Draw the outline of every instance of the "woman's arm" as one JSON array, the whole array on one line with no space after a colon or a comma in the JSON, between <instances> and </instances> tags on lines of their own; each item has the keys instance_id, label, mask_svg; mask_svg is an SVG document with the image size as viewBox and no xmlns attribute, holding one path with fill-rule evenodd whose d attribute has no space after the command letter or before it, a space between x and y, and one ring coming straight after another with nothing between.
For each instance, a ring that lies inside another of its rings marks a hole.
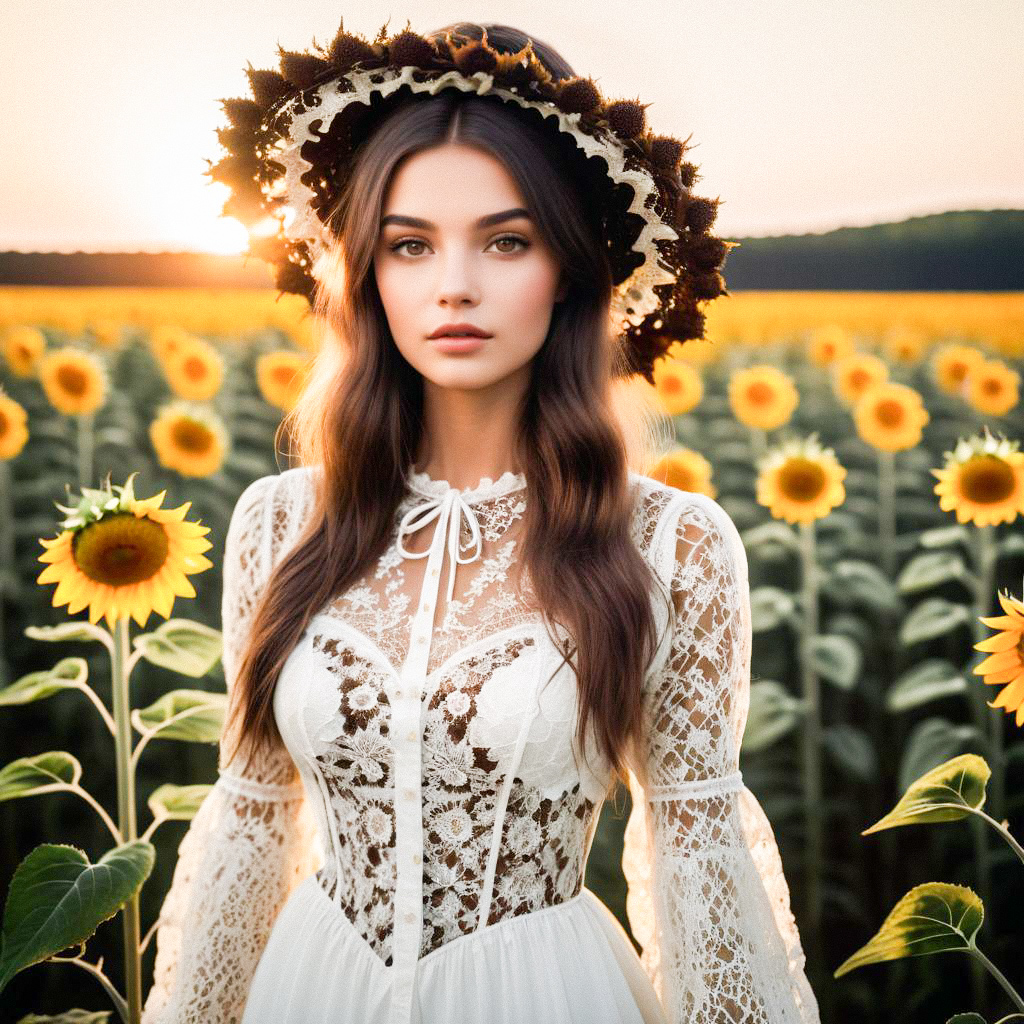
<instances>
[{"instance_id":1,"label":"woman's arm","mask_svg":"<svg viewBox=\"0 0 1024 1024\"><path fill-rule=\"evenodd\" d=\"M241 774L247 753L243 747L229 770L225 762L234 742L221 735L219 778L193 819L181 843L172 883L161 910L153 985L144 1008L142 1024L225 1024L241 1020L251 979L276 918L294 886L316 868L313 859L314 823L305 802L295 763L282 744L271 754L254 759L248 773ZM240 496L229 523L223 565L223 664L231 707L237 697L234 680L254 610L275 554L275 517L281 513L274 499L282 478L274 474L254 481Z\"/></svg>"},{"instance_id":2,"label":"woman's arm","mask_svg":"<svg viewBox=\"0 0 1024 1024\"><path fill-rule=\"evenodd\" d=\"M788 891L769 878L768 867L782 866L761 854L774 837L752 813L756 800L743 783L739 768L739 748L749 704L751 629L746 557L734 524L718 503L703 495L687 494L670 511L663 542L674 547L670 585L674 616L667 655L646 680L644 702L648 733L635 767L634 801L624 862L630 884L630 917L670 1024L818 1024L817 1004L803 974L803 960L788 907ZM784 891L786 907L772 907ZM755 841L760 851L757 863L751 852Z\"/></svg>"}]
</instances>

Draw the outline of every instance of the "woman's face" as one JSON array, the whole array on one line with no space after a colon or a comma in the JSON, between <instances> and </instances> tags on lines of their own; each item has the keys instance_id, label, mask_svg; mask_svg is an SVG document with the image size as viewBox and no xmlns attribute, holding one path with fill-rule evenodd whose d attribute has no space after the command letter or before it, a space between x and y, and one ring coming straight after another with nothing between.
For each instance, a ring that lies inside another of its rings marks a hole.
<instances>
[{"instance_id":1,"label":"woman's face","mask_svg":"<svg viewBox=\"0 0 1024 1024\"><path fill-rule=\"evenodd\" d=\"M499 385L518 373L522 380L528 379L529 365L546 338L555 302L564 298L559 265L528 214L516 184L501 162L480 150L460 144L450 143L411 155L398 166L384 198L382 223L374 260L376 281L391 332L401 354L426 380L440 387L473 390ZM469 324L489 334L473 351L448 351L429 337L442 325Z\"/></svg>"}]
</instances>

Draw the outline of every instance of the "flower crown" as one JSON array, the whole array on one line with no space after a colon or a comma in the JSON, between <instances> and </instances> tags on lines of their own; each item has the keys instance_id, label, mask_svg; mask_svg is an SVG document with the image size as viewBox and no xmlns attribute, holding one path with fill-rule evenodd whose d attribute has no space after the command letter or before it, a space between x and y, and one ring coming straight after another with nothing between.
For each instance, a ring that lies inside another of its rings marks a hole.
<instances>
[{"instance_id":1,"label":"flower crown","mask_svg":"<svg viewBox=\"0 0 1024 1024\"><path fill-rule=\"evenodd\" d=\"M634 100L606 101L591 78L555 79L534 52L531 40L517 53L502 53L482 40L455 36L425 38L408 28L390 38L383 27L373 43L345 31L343 24L327 49L314 45L315 53L279 50L281 71L247 68L252 97L221 100L229 125L218 129L218 138L228 154L204 173L233 189L223 212L253 228L249 251L273 265L277 289L304 295L312 305L320 285L319 264L333 241L330 218L352 167L354 152L389 107L381 102L399 91L434 94L447 87L494 97L543 114L541 122L572 138L602 199L602 218L614 288L611 313L627 355L627 373L640 373L653 384L653 364L673 343L704 337L705 318L697 303L729 293L719 269L735 244L710 234L719 202L691 194L698 166L683 159L687 143L646 130L645 107ZM600 172L594 171L592 157L601 157Z\"/></svg>"}]
</instances>

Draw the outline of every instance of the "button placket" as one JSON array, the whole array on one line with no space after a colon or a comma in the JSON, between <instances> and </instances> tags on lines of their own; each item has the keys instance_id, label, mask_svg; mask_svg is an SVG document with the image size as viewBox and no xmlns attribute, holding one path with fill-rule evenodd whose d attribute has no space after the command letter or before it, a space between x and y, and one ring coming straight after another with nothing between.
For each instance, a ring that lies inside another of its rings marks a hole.
<instances>
[{"instance_id":1,"label":"button placket","mask_svg":"<svg viewBox=\"0 0 1024 1024\"><path fill-rule=\"evenodd\" d=\"M421 721L422 691L429 659L434 611L440 587L440 571L447 531L446 525L454 504L448 499L443 504L429 552L423 585L412 627L412 640L401 674L401 685L395 696L404 695L393 710L393 735L404 739L395 745L396 791L396 847L397 863L395 920L393 935L395 976L390 1017L391 1024L409 1024L412 1017L412 1001L419 954L423 893L422 853L423 845L421 781L422 777Z\"/></svg>"},{"instance_id":2,"label":"button placket","mask_svg":"<svg viewBox=\"0 0 1024 1024\"><path fill-rule=\"evenodd\" d=\"M389 1024L410 1024L422 926L423 889L422 754L422 693L429 663L434 616L440 588L441 570L446 547L450 561L447 596L451 602L457 565L476 560L482 555L482 535L476 516L457 490L449 488L443 497L430 500L410 510L402 521L397 546L403 557L427 558L423 584L412 626L406 659L400 674L401 687L395 690L396 703L392 710L395 768L396 872L395 913L393 933L393 985ZM408 552L401 540L406 533L412 533L436 519L434 536L427 552ZM465 557L459 549L459 532L463 515L467 519L475 549Z\"/></svg>"}]
</instances>

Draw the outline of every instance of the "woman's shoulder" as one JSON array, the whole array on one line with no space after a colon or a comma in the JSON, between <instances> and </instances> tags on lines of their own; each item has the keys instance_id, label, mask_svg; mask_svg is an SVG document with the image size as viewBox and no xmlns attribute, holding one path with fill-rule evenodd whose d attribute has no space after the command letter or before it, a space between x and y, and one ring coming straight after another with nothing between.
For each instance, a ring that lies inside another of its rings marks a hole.
<instances>
[{"instance_id":1,"label":"woman's shoulder","mask_svg":"<svg viewBox=\"0 0 1024 1024\"><path fill-rule=\"evenodd\" d=\"M698 534L717 534L732 544L738 537L738 532L730 516L718 501L703 493L682 490L630 469L629 476L634 498L633 529L634 537L643 553L654 560L662 550L675 554L680 533L691 538Z\"/></svg>"}]
</instances>

